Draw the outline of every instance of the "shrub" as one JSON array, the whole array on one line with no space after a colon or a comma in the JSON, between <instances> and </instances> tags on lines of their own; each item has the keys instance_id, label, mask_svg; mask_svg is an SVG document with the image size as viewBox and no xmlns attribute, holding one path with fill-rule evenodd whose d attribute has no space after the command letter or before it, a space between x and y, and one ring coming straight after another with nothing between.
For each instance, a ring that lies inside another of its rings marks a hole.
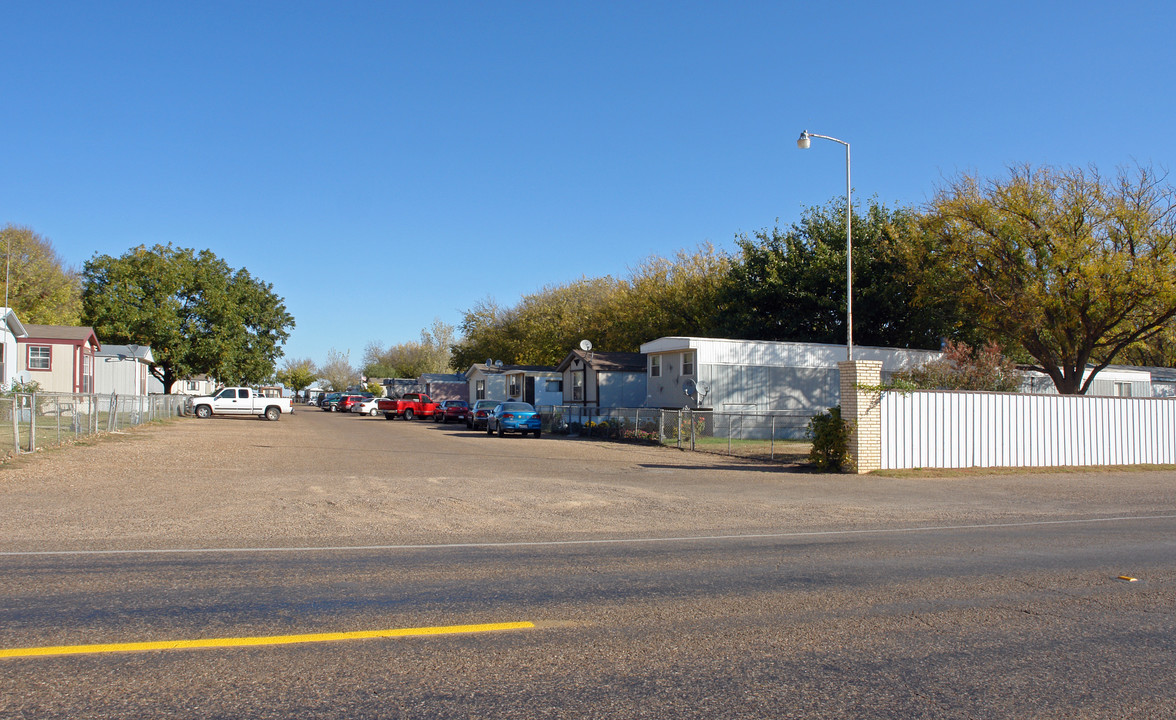
<instances>
[{"instance_id":1,"label":"shrub","mask_svg":"<svg viewBox=\"0 0 1176 720\"><path fill-rule=\"evenodd\" d=\"M852 459L849 454L849 440L851 429L850 424L842 419L840 405L811 418L805 434L812 442L809 458L809 462L822 472L835 472L847 467L852 467Z\"/></svg>"},{"instance_id":2,"label":"shrub","mask_svg":"<svg viewBox=\"0 0 1176 720\"><path fill-rule=\"evenodd\" d=\"M645 444L660 444L659 434L655 428L651 430L646 428L636 429L625 429L622 433L622 439Z\"/></svg>"}]
</instances>

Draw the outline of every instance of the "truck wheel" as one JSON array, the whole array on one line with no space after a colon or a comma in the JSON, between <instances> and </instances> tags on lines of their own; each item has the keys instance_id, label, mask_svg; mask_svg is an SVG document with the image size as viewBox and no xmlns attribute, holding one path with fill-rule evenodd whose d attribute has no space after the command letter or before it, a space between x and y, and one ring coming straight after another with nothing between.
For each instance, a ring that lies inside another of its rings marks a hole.
<instances>
[{"instance_id":1,"label":"truck wheel","mask_svg":"<svg viewBox=\"0 0 1176 720\"><path fill-rule=\"evenodd\" d=\"M212 411L210 406L206 405L200 405L196 407L195 412L197 418L206 419L212 417Z\"/></svg>"},{"instance_id":2,"label":"truck wheel","mask_svg":"<svg viewBox=\"0 0 1176 720\"><path fill-rule=\"evenodd\" d=\"M414 416L414 411L410 408L405 410L403 415L405 420L409 421L413 420Z\"/></svg>"},{"instance_id":3,"label":"truck wheel","mask_svg":"<svg viewBox=\"0 0 1176 720\"><path fill-rule=\"evenodd\" d=\"M395 419L395 414L391 412L385 412L384 415L385 419L390 421Z\"/></svg>"},{"instance_id":4,"label":"truck wheel","mask_svg":"<svg viewBox=\"0 0 1176 720\"><path fill-rule=\"evenodd\" d=\"M281 413L280 408L273 406L266 408L264 415L265 419L271 421L276 421L280 419Z\"/></svg>"}]
</instances>

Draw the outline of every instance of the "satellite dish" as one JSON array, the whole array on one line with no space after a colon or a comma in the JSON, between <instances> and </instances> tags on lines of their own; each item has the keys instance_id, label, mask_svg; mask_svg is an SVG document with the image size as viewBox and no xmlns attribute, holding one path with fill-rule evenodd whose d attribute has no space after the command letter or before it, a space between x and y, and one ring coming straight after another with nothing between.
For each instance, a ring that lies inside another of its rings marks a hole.
<instances>
[{"instance_id":1,"label":"satellite dish","mask_svg":"<svg viewBox=\"0 0 1176 720\"><path fill-rule=\"evenodd\" d=\"M694 379L687 379L683 384L683 392L688 397L695 397L698 393L698 389L697 384Z\"/></svg>"},{"instance_id":2,"label":"satellite dish","mask_svg":"<svg viewBox=\"0 0 1176 720\"><path fill-rule=\"evenodd\" d=\"M695 382L696 391L699 397L704 397L709 394L710 388L708 383L704 381Z\"/></svg>"},{"instance_id":3,"label":"satellite dish","mask_svg":"<svg viewBox=\"0 0 1176 720\"><path fill-rule=\"evenodd\" d=\"M582 339L579 345L584 352L588 352L592 350L593 346L591 341L587 339Z\"/></svg>"},{"instance_id":4,"label":"satellite dish","mask_svg":"<svg viewBox=\"0 0 1176 720\"><path fill-rule=\"evenodd\" d=\"M489 366L493 365L493 361L490 357L485 360L485 366Z\"/></svg>"},{"instance_id":5,"label":"satellite dish","mask_svg":"<svg viewBox=\"0 0 1176 720\"><path fill-rule=\"evenodd\" d=\"M502 368L503 366L503 361L499 359L494 361L494 364L496 368Z\"/></svg>"}]
</instances>

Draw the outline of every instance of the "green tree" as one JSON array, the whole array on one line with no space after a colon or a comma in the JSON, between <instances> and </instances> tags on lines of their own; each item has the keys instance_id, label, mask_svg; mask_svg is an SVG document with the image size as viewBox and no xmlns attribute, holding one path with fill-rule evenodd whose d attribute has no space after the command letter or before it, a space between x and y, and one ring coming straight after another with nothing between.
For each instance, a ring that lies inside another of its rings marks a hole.
<instances>
[{"instance_id":1,"label":"green tree","mask_svg":"<svg viewBox=\"0 0 1176 720\"><path fill-rule=\"evenodd\" d=\"M307 358L287 359L276 375L276 379L285 386L297 394L312 384L318 377L318 371L311 359Z\"/></svg>"},{"instance_id":2,"label":"green tree","mask_svg":"<svg viewBox=\"0 0 1176 720\"><path fill-rule=\"evenodd\" d=\"M938 191L922 226L930 240L928 259L938 269L928 276L940 280L923 289L925 294L950 294L971 322L1005 345L1022 348L1063 394L1084 394L1097 373L1127 348L1160 335L1176 312L1176 195L1164 176L1146 168L1120 171L1114 179L1103 178L1096 170L1014 167L1007 178L984 181L965 173ZM1088 363L1093 363L1093 371L1083 379Z\"/></svg>"},{"instance_id":3,"label":"green tree","mask_svg":"<svg viewBox=\"0 0 1176 720\"><path fill-rule=\"evenodd\" d=\"M9 304L22 322L51 325L79 325L81 317L81 285L77 273L65 267L50 241L29 228L9 224L0 230L0 252L4 253L1 280L7 277L6 295Z\"/></svg>"},{"instance_id":4,"label":"green tree","mask_svg":"<svg viewBox=\"0 0 1176 720\"><path fill-rule=\"evenodd\" d=\"M616 325L614 348L619 351L637 351L642 343L664 336L710 336L716 334L721 323L723 294L731 266L731 258L708 243L699 246L695 252L679 251L673 259L657 256L650 257L633 269L622 292L612 297L608 307L606 321Z\"/></svg>"},{"instance_id":5,"label":"green tree","mask_svg":"<svg viewBox=\"0 0 1176 720\"><path fill-rule=\"evenodd\" d=\"M92 326L102 341L150 345L157 363L151 370L169 389L177 379L202 372L228 383L263 383L273 376L276 361L295 321L270 285L252 277L246 269L234 270L212 252L168 246L136 247L119 257L96 255L84 265L82 298L83 321Z\"/></svg>"},{"instance_id":6,"label":"green tree","mask_svg":"<svg viewBox=\"0 0 1176 720\"><path fill-rule=\"evenodd\" d=\"M583 339L590 339L597 351L638 351L640 344L664 335L712 335L719 312L718 301L731 262L726 255L705 244L695 254L681 251L672 260L655 255L641 262L626 279L584 277L566 284L550 285L525 296L513 307L506 308L486 299L466 313L461 327L462 338L453 348L453 366L460 369L489 358L513 364L556 365Z\"/></svg>"},{"instance_id":7,"label":"green tree","mask_svg":"<svg viewBox=\"0 0 1176 720\"><path fill-rule=\"evenodd\" d=\"M822 208L810 208L786 231L775 228L736 238L741 254L732 263L721 300L723 316L719 322L723 335L746 339L844 343L846 339L845 209L834 202ZM943 337L954 336L959 326L943 306L915 304L916 286L911 282L906 247L916 215L908 209L890 210L872 199L864 212L855 212L853 223L854 342L863 345L938 349Z\"/></svg>"}]
</instances>

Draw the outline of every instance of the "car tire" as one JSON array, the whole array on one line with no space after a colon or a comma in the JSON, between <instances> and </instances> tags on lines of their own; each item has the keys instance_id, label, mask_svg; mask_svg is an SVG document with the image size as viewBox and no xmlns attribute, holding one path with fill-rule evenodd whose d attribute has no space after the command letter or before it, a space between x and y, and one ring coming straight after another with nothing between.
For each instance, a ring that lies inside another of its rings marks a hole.
<instances>
[{"instance_id":1,"label":"car tire","mask_svg":"<svg viewBox=\"0 0 1176 720\"><path fill-rule=\"evenodd\" d=\"M505 437L505 432L504 428L500 423L497 428L497 433L498 437Z\"/></svg>"},{"instance_id":2,"label":"car tire","mask_svg":"<svg viewBox=\"0 0 1176 720\"><path fill-rule=\"evenodd\" d=\"M541 431L539 430L535 430L534 433L534 437L538 440L541 436Z\"/></svg>"},{"instance_id":3,"label":"car tire","mask_svg":"<svg viewBox=\"0 0 1176 720\"><path fill-rule=\"evenodd\" d=\"M486 428L486 434L489 435L493 435L493 430L487 421Z\"/></svg>"},{"instance_id":4,"label":"car tire","mask_svg":"<svg viewBox=\"0 0 1176 720\"><path fill-rule=\"evenodd\" d=\"M378 415L379 413L378 409L373 408L369 413L370 416L374 417Z\"/></svg>"}]
</instances>

